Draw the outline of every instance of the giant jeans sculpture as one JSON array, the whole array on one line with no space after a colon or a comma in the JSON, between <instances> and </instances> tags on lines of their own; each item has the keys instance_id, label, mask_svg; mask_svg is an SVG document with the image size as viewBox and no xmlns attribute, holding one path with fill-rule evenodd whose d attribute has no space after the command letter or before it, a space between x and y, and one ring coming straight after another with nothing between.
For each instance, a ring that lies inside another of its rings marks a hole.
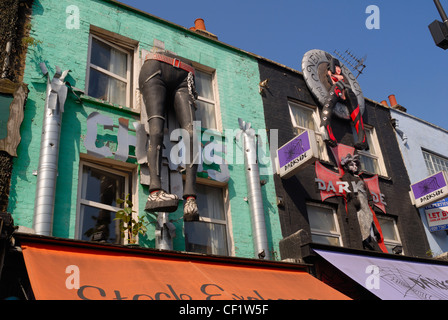
<instances>
[{"instance_id":1,"label":"giant jeans sculpture","mask_svg":"<svg viewBox=\"0 0 448 320\"><path fill-rule=\"evenodd\" d=\"M189 61L167 52L151 52L146 57L139 76L139 87L144 100L149 128L150 142L147 155L149 167L150 183L149 190L150 194L146 204L145 210L149 212L172 212L177 209L179 200L177 195L171 194L162 189L160 180L163 142L163 133L167 110L171 104L174 108L177 120L182 128L188 132L189 140L184 142L189 156L189 162L186 167L186 176L183 196L184 200L184 221L197 221L199 217L196 201L196 174L198 165L194 163L193 142L194 102L197 96L194 86L194 69Z\"/></svg>"}]
</instances>

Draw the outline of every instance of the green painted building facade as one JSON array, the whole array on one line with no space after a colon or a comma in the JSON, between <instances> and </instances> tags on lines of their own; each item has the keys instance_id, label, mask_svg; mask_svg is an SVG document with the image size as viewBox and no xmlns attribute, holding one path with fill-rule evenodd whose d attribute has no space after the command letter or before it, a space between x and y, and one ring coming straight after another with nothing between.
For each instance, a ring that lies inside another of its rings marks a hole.
<instances>
[{"instance_id":1,"label":"green painted building facade","mask_svg":"<svg viewBox=\"0 0 448 320\"><path fill-rule=\"evenodd\" d=\"M158 47L175 53L194 62L199 98L197 115L202 129L197 132L201 137L204 162L198 175L199 197L211 213L199 212L204 218L194 230L197 243L191 244L184 234L187 229L182 219L182 201L178 210L169 216L176 229L172 249L252 258L256 257L251 228L251 217L241 140L236 139L239 128L238 118L251 123L262 142L259 154L262 184L262 193L268 241L272 259L280 259L277 254L281 233L273 177L273 168L269 155L262 99L259 92L260 76L256 56L220 42L206 33L199 33L166 21L114 1L92 0L34 0L32 11L30 35L34 40L27 51L24 79L30 90L21 127L21 140L14 163L8 211L12 213L16 225L32 228L34 212L40 148L46 93L47 79L41 72L41 62L45 64L51 78L58 67L69 72L65 79L71 88L68 93L62 118L55 203L54 208L52 236L82 240L84 231L81 216L84 212L84 220L115 205L114 201L105 203L103 190L98 189L102 181L113 181L113 195L131 193L136 215L146 216L150 222L146 235L139 237L140 246L156 248L156 224L153 217L143 212L149 188L144 181L144 164L140 163L144 152L138 143L144 134L139 125L143 103L138 90L138 75L145 53ZM179 180L180 174L168 168L169 176ZM210 148L211 142L220 144L226 147ZM220 165L212 162L221 158L227 160Z\"/></svg>"}]
</instances>

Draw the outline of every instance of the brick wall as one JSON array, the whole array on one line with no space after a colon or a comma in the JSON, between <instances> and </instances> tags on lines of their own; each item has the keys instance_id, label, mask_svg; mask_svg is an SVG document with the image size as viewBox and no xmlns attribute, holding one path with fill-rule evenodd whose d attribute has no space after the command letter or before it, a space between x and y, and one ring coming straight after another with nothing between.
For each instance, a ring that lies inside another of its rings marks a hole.
<instances>
[{"instance_id":1,"label":"brick wall","mask_svg":"<svg viewBox=\"0 0 448 320\"><path fill-rule=\"evenodd\" d=\"M262 101L258 91L259 73L256 59L238 50L196 35L183 28L137 12L103 1L81 0L77 1L55 0L34 1L30 35L40 42L30 49L27 56L24 82L31 85L22 128L22 141L19 147L19 158L15 160L9 209L13 214L16 224L28 227L32 226L36 178L32 171L37 169L45 98L46 80L40 72L39 63L44 61L52 77L56 64L64 70L71 70L66 80L74 87L84 89L85 83L89 32L90 24L138 41L140 49L150 50L154 39L163 41L167 50L216 70L222 125L222 129L238 129L238 117L250 122L256 130L265 128ZM62 125L61 142L54 220L54 236L73 238L75 230L79 161L79 154L86 152L83 143L86 131L86 119L91 112L98 111L110 117L118 124L118 117L126 117L133 121L138 121L138 115L84 101L82 105L78 103L73 95L69 94L66 102ZM229 165L231 179L228 185L231 215L231 228L236 256L254 257L249 206L244 200L247 195L244 165ZM281 237L278 214L275 204L275 190L272 175L261 177L268 182L263 186L264 201L270 246L273 251L278 251L278 243ZM79 10L80 23L78 29L65 28L69 16L65 9L74 4ZM138 209L142 214L148 191L139 184L138 199ZM174 250L183 250L182 225L179 221L174 246ZM152 241L147 241L147 245L153 245ZM150 229L149 238L153 236Z\"/></svg>"},{"instance_id":2,"label":"brick wall","mask_svg":"<svg viewBox=\"0 0 448 320\"><path fill-rule=\"evenodd\" d=\"M366 99L366 107L363 117L365 123L374 127L377 135L387 171L387 177L379 177L380 191L385 194L387 205L387 215L395 217L405 254L423 257L428 249L428 243L417 210L410 202L409 193L410 182L405 167L390 120L390 113L388 109ZM260 80L269 79L269 88L265 93L263 100L267 129L279 129L279 147L290 140L295 136L292 125L288 105L288 99L316 106L320 105L311 95L301 74L290 70L280 65L268 61L260 60ZM292 237L290 242L297 246L297 240L303 244L311 241L306 202L310 201L318 203L322 201L315 183L315 168L312 164L287 180L275 176L276 193L284 199L284 205L279 210L283 238ZM356 216L347 215L342 197L328 198L325 202L336 208L344 246L357 249L362 249L360 230ZM348 145L353 145L353 135L348 121L339 121L335 118L332 124L334 133L339 142ZM281 251L287 255L294 251L296 255L301 254L285 245ZM300 256L295 257L283 256L283 258L300 258ZM332 157L330 150L330 160Z\"/></svg>"}]
</instances>

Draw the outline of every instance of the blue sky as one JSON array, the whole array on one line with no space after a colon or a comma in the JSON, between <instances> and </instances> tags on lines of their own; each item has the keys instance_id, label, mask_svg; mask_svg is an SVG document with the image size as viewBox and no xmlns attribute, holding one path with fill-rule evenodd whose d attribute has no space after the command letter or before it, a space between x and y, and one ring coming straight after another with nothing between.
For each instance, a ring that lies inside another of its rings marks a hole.
<instances>
[{"instance_id":1,"label":"blue sky","mask_svg":"<svg viewBox=\"0 0 448 320\"><path fill-rule=\"evenodd\" d=\"M448 130L448 52L436 46L427 26L436 19L442 20L432 0L405 1L401 0L275 0L230 0L222 1L200 0L181 1L177 0L160 1L146 0L121 0L121 2L187 28L193 26L196 18L203 18L208 31L218 36L219 40L235 47L261 56L300 71L302 57L308 50L319 49L332 53L336 50L343 53L347 49L360 58L367 56L365 69L358 79L365 97L377 101L388 100L389 94L394 94L399 104L407 108L408 113ZM370 4L379 8L379 29L367 29L366 20L372 15L365 10ZM441 0L442 5L448 14L448 0Z\"/></svg>"}]
</instances>

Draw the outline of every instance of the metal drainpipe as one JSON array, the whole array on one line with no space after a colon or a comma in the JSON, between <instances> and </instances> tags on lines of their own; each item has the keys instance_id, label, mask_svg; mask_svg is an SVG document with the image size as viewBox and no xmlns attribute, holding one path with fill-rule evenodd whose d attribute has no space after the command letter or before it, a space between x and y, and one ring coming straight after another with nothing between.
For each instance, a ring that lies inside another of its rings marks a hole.
<instances>
[{"instance_id":1,"label":"metal drainpipe","mask_svg":"<svg viewBox=\"0 0 448 320\"><path fill-rule=\"evenodd\" d=\"M56 188L56 183L58 172L58 159L60 138L62 115L64 111L64 106L67 94L67 87L63 81L69 70L62 72L60 68L56 66L56 72L51 82L45 66L41 63L41 68L43 72L47 77L47 85L46 98L44 110L45 111L42 129L39 162L37 173L36 193L34 215L33 228L36 234L45 235L51 235L53 219Z\"/></svg>"},{"instance_id":2,"label":"metal drainpipe","mask_svg":"<svg viewBox=\"0 0 448 320\"><path fill-rule=\"evenodd\" d=\"M250 206L252 225L253 239L257 257L270 260L270 253L268 244L266 227L260 179L257 154L255 130L251 128L251 124L246 122L239 118L238 120L243 138L243 146L245 162L245 168L248 191L248 201Z\"/></svg>"},{"instance_id":3,"label":"metal drainpipe","mask_svg":"<svg viewBox=\"0 0 448 320\"><path fill-rule=\"evenodd\" d=\"M156 248L163 250L173 250L173 239L175 236L175 232L176 228L173 223L169 222L169 213L163 212L158 212L157 220L157 224L155 233L156 237Z\"/></svg>"}]
</instances>

